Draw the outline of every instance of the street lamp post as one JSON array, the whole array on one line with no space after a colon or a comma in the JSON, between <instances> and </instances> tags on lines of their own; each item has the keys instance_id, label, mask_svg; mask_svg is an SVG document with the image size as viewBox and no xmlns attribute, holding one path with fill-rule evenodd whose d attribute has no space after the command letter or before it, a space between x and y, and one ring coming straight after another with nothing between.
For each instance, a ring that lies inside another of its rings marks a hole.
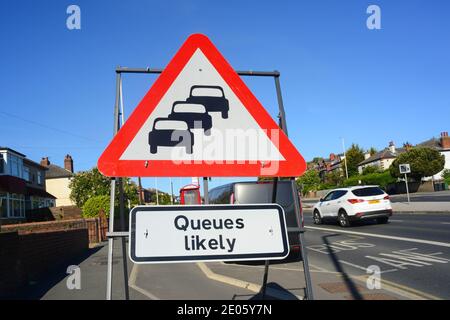
<instances>
[{"instance_id":1,"label":"street lamp post","mask_svg":"<svg viewBox=\"0 0 450 320\"><path fill-rule=\"evenodd\" d=\"M344 138L340 138L342 139L342 144L344 156L344 160L345 168L346 176L347 180L349 178L348 173L347 163L346 154L344 140Z\"/></svg>"}]
</instances>

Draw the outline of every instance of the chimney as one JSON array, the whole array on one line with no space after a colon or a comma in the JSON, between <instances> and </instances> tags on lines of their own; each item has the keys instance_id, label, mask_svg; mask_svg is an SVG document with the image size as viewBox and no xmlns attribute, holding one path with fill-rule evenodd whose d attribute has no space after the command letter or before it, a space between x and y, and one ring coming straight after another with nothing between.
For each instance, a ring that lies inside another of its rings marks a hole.
<instances>
[{"instance_id":1,"label":"chimney","mask_svg":"<svg viewBox=\"0 0 450 320\"><path fill-rule=\"evenodd\" d=\"M50 165L50 161L49 161L48 157L42 157L41 162L40 160L40 165L46 167L48 167Z\"/></svg>"},{"instance_id":2,"label":"chimney","mask_svg":"<svg viewBox=\"0 0 450 320\"><path fill-rule=\"evenodd\" d=\"M394 153L395 155L396 151L395 145L393 141L390 141L389 144L389 150L393 153Z\"/></svg>"},{"instance_id":3,"label":"chimney","mask_svg":"<svg viewBox=\"0 0 450 320\"><path fill-rule=\"evenodd\" d=\"M333 153L331 153L329 157L330 157L330 161L334 161L335 159L335 154Z\"/></svg>"},{"instance_id":4,"label":"chimney","mask_svg":"<svg viewBox=\"0 0 450 320\"><path fill-rule=\"evenodd\" d=\"M444 149L450 149L450 137L448 136L448 132L442 132L441 135L440 139L441 141L441 147Z\"/></svg>"},{"instance_id":5,"label":"chimney","mask_svg":"<svg viewBox=\"0 0 450 320\"><path fill-rule=\"evenodd\" d=\"M365 160L369 158L371 157L369 156L371 156L369 152L367 152L364 154L364 158Z\"/></svg>"},{"instance_id":6,"label":"chimney","mask_svg":"<svg viewBox=\"0 0 450 320\"><path fill-rule=\"evenodd\" d=\"M73 161L72 157L68 154L65 156L64 163L64 168L69 171L73 173Z\"/></svg>"}]
</instances>

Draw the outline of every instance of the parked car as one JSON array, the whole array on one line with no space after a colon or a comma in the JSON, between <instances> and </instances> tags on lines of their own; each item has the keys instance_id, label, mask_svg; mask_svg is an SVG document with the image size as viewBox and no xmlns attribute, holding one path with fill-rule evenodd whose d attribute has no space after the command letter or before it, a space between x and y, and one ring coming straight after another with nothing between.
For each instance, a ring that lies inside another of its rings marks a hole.
<instances>
[{"instance_id":1,"label":"parked car","mask_svg":"<svg viewBox=\"0 0 450 320\"><path fill-rule=\"evenodd\" d=\"M154 155L157 151L158 146L185 147L187 153L192 155L194 140L194 134L190 131L187 123L183 121L172 120L167 118L157 118L154 122L152 131L149 132L148 142L150 146L150 152Z\"/></svg>"},{"instance_id":2,"label":"parked car","mask_svg":"<svg viewBox=\"0 0 450 320\"><path fill-rule=\"evenodd\" d=\"M350 226L352 222L359 220L366 220L373 219L380 223L387 223L392 213L392 208L389 195L378 186L355 186L355 187L335 189L331 191L316 204L313 206L313 220L315 224L320 224L326 220L337 220L342 227L346 227Z\"/></svg>"},{"instance_id":3,"label":"parked car","mask_svg":"<svg viewBox=\"0 0 450 320\"><path fill-rule=\"evenodd\" d=\"M199 128L203 128L205 135L210 135L212 126L212 117L207 113L204 105L200 104L195 104L179 101L173 104L171 113L167 118L173 120L178 120L186 122L189 128L190 129Z\"/></svg>"},{"instance_id":4,"label":"parked car","mask_svg":"<svg viewBox=\"0 0 450 320\"><path fill-rule=\"evenodd\" d=\"M249 204L272 203L273 182L269 181L259 182L251 181L249 182L238 182L224 185L210 190L208 196L210 204ZM291 181L278 181L276 202L284 209L287 228L297 228L303 225L303 216L301 208L300 198L297 189L293 190L291 185ZM300 244L298 232L288 230L288 239L290 247L290 251L289 258L299 257L301 255L300 248ZM300 211L296 213L295 206L295 201L298 201Z\"/></svg>"},{"instance_id":5,"label":"parked car","mask_svg":"<svg viewBox=\"0 0 450 320\"><path fill-rule=\"evenodd\" d=\"M225 97L222 87L218 86L195 85L190 88L190 96L186 100L186 102L204 105L208 113L213 112L221 112L222 119L227 119L229 110L229 101ZM209 94L205 94L206 91Z\"/></svg>"}]
</instances>

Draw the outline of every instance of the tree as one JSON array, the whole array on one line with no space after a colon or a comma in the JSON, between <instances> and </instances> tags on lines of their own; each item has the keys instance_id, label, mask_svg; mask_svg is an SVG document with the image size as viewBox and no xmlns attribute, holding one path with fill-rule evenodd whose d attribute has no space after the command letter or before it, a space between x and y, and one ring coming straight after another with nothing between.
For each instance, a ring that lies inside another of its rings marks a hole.
<instances>
[{"instance_id":1,"label":"tree","mask_svg":"<svg viewBox=\"0 0 450 320\"><path fill-rule=\"evenodd\" d=\"M310 191L316 191L319 186L321 182L321 180L317 171L315 170L307 170L303 175L296 180L297 185L300 191L301 189L303 194L305 194Z\"/></svg>"},{"instance_id":2,"label":"tree","mask_svg":"<svg viewBox=\"0 0 450 320\"><path fill-rule=\"evenodd\" d=\"M86 171L82 171L75 174L70 182L69 187L71 190L70 199L81 209L88 199L97 196L101 196L103 195L110 196L110 178L103 176L95 166L93 169ZM132 204L138 204L138 193L136 184L128 178L123 178L124 186L124 191L125 205L129 199ZM116 199L118 202L119 188L116 188Z\"/></svg>"},{"instance_id":3,"label":"tree","mask_svg":"<svg viewBox=\"0 0 450 320\"><path fill-rule=\"evenodd\" d=\"M89 198L84 204L82 209L82 213L83 217L87 218L96 217L99 215L100 210L101 210L105 213L106 217L109 217L110 201L110 197L107 195L100 195L102 196L97 196Z\"/></svg>"},{"instance_id":4,"label":"tree","mask_svg":"<svg viewBox=\"0 0 450 320\"><path fill-rule=\"evenodd\" d=\"M332 171L327 173L325 178L326 182L331 184L335 186L340 186L344 180L344 178L341 170L334 170Z\"/></svg>"},{"instance_id":5,"label":"tree","mask_svg":"<svg viewBox=\"0 0 450 320\"><path fill-rule=\"evenodd\" d=\"M450 185L450 169L445 169L442 174L443 180L444 178L445 183L447 183L447 185Z\"/></svg>"},{"instance_id":6,"label":"tree","mask_svg":"<svg viewBox=\"0 0 450 320\"><path fill-rule=\"evenodd\" d=\"M374 173L378 173L382 172L378 166L372 165L370 165L366 167L362 170L362 175L365 175Z\"/></svg>"},{"instance_id":7,"label":"tree","mask_svg":"<svg viewBox=\"0 0 450 320\"><path fill-rule=\"evenodd\" d=\"M346 158L348 174L349 177L353 176L358 175L358 164L364 160L364 151L356 144L352 144L350 148L346 151ZM344 171L345 169L345 163L344 165Z\"/></svg>"},{"instance_id":8,"label":"tree","mask_svg":"<svg viewBox=\"0 0 450 320\"><path fill-rule=\"evenodd\" d=\"M368 152L370 155L371 156L372 156L378 152L376 148L372 147L368 150Z\"/></svg>"},{"instance_id":9,"label":"tree","mask_svg":"<svg viewBox=\"0 0 450 320\"><path fill-rule=\"evenodd\" d=\"M445 161L444 156L440 154L437 150L431 148L425 147L416 147L411 149L406 152L399 155L393 162L389 169L390 173L393 177L403 177L403 174L400 174L399 169L399 164L410 164L411 172L409 175L411 177L416 181L420 181L424 177L428 177L434 175L438 173L444 169Z\"/></svg>"}]
</instances>

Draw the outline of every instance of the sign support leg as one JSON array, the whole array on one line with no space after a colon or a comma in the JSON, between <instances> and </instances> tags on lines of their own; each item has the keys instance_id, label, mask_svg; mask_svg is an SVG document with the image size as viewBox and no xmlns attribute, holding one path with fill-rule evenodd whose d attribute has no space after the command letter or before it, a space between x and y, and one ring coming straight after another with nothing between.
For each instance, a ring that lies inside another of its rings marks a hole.
<instances>
[{"instance_id":1,"label":"sign support leg","mask_svg":"<svg viewBox=\"0 0 450 320\"><path fill-rule=\"evenodd\" d=\"M107 278L106 299L111 301L112 297L112 283L113 267L112 262L113 258L114 238L110 237L108 240L108 250L107 273ZM120 99L121 75L120 73L116 73L116 96L114 110L114 115L113 136L115 136L119 129L120 123L119 107ZM111 181L110 200L109 225L109 232L112 233L114 232L114 211L115 193L116 179L112 177Z\"/></svg>"},{"instance_id":2,"label":"sign support leg","mask_svg":"<svg viewBox=\"0 0 450 320\"><path fill-rule=\"evenodd\" d=\"M122 236L121 240L122 250L122 256L123 268L124 278L125 300L129 300L128 274L127 261L126 242L126 238ZM119 181L119 205L120 215L121 231L127 231L125 227L124 206L124 196L123 179L119 177L118 183Z\"/></svg>"},{"instance_id":3,"label":"sign support leg","mask_svg":"<svg viewBox=\"0 0 450 320\"><path fill-rule=\"evenodd\" d=\"M300 248L302 257L302 261L304 272L306 292L306 296L308 300L313 300L313 295L312 286L306 249L306 247L304 244L304 233L303 222L298 219L298 225L300 229L299 234ZM281 88L279 78L279 72L278 75L274 77L278 103L279 107L279 113L280 127L288 137L288 133L284 108L281 92ZM301 213L300 204L298 200L298 193L297 189L295 185L295 178L291 179L292 190L295 201L294 200L295 208L295 212Z\"/></svg>"},{"instance_id":4,"label":"sign support leg","mask_svg":"<svg viewBox=\"0 0 450 320\"><path fill-rule=\"evenodd\" d=\"M267 284L270 261L269 260L265 260L265 266L263 279L262 292L262 298L264 301L266 294ZM275 177L273 180L272 199L272 203L277 203L276 201L277 193L278 181L278 177Z\"/></svg>"},{"instance_id":5,"label":"sign support leg","mask_svg":"<svg viewBox=\"0 0 450 320\"><path fill-rule=\"evenodd\" d=\"M407 175L405 172L405 182L407 195L408 203L409 205L410 201L409 189L408 184Z\"/></svg>"}]
</instances>

